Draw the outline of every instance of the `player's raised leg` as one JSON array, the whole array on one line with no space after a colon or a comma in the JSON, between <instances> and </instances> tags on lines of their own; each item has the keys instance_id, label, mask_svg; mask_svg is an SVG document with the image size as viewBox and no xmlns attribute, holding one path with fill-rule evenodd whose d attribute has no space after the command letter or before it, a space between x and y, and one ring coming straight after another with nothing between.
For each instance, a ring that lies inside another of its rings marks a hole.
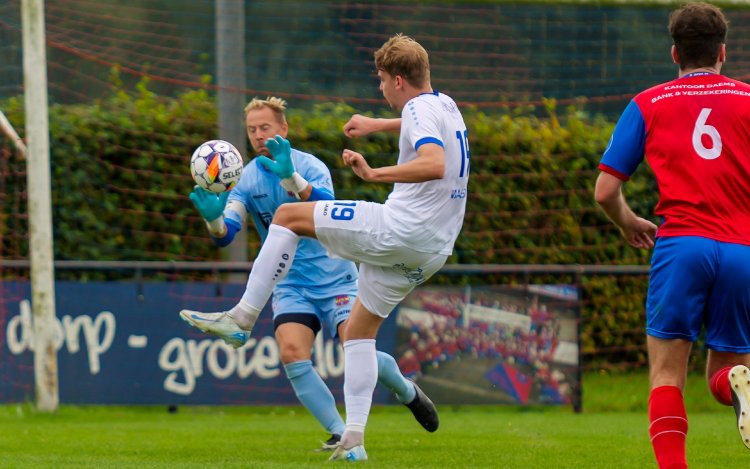
<instances>
[{"instance_id":1,"label":"player's raised leg","mask_svg":"<svg viewBox=\"0 0 750 469\"><path fill-rule=\"evenodd\" d=\"M183 319L205 332L217 335L235 347L241 346L239 338L242 332L250 333L260 313L270 297L276 284L286 276L294 260L300 236L315 237L313 214L315 202L301 202L290 204L285 204L279 207L269 228L267 236L254 263L248 279L246 289L239 303L228 311L207 313L188 310L183 310L180 314Z\"/></svg>"},{"instance_id":2,"label":"player's raised leg","mask_svg":"<svg viewBox=\"0 0 750 469\"><path fill-rule=\"evenodd\" d=\"M268 234L254 263L248 279L246 289L239 303L231 310L230 314L237 323L245 329L251 328L255 323L260 312L270 297L273 289L279 281L285 278L294 260L296 250L300 236L315 237L315 227L313 217L315 202L299 202L301 203L285 204L279 207L268 230Z\"/></svg>"}]
</instances>

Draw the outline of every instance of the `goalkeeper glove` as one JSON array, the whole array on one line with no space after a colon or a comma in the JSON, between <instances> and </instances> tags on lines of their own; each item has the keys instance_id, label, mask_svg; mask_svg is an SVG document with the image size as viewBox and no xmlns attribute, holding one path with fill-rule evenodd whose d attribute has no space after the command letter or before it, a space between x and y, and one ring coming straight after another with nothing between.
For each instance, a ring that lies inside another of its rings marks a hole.
<instances>
[{"instance_id":1,"label":"goalkeeper glove","mask_svg":"<svg viewBox=\"0 0 750 469\"><path fill-rule=\"evenodd\" d=\"M208 191L197 185L189 195L190 199L200 214L206 222L209 230L213 235L222 236L226 231L223 215L223 213L229 194L229 190L218 195Z\"/></svg>"},{"instance_id":2,"label":"goalkeeper glove","mask_svg":"<svg viewBox=\"0 0 750 469\"><path fill-rule=\"evenodd\" d=\"M281 179L280 183L284 189L294 194L299 199L299 195L309 184L296 170L291 157L291 147L289 141L278 135L275 138L266 140L266 146L275 159L272 160L265 156L259 156L260 163L268 170L276 175Z\"/></svg>"}]
</instances>

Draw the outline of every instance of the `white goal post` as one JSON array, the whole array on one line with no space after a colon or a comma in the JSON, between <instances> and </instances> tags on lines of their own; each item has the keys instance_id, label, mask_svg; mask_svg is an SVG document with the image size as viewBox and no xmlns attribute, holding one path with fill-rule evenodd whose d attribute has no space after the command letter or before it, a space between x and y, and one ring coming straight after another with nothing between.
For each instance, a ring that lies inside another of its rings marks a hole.
<instances>
[{"instance_id":1,"label":"white goal post","mask_svg":"<svg viewBox=\"0 0 750 469\"><path fill-rule=\"evenodd\" d=\"M54 344L55 324L55 302L51 202L51 183L49 146L49 128L44 0L21 0L22 14L23 60L25 113L27 150L26 156L27 176L30 273L34 330L34 364L36 408L40 410L50 412L58 409L59 397L57 354ZM20 139L15 139L17 148Z\"/></svg>"}]
</instances>

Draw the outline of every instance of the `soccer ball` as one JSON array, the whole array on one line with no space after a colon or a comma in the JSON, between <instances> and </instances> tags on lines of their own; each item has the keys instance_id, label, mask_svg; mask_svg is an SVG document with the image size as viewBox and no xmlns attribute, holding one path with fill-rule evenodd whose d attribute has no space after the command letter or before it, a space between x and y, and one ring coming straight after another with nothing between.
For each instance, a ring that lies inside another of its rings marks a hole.
<instances>
[{"instance_id":1,"label":"soccer ball","mask_svg":"<svg viewBox=\"0 0 750 469\"><path fill-rule=\"evenodd\" d=\"M240 179L244 165L241 154L231 143L221 140L210 140L198 146L192 155L190 166L192 177L198 185L207 190L218 194L232 189Z\"/></svg>"}]
</instances>

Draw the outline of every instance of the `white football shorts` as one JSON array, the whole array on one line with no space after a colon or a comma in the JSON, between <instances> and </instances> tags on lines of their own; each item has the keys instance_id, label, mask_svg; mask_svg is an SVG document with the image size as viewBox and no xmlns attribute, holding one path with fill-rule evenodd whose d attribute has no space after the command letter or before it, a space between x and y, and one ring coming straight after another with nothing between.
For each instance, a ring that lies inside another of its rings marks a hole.
<instances>
[{"instance_id":1,"label":"white football shorts","mask_svg":"<svg viewBox=\"0 0 750 469\"><path fill-rule=\"evenodd\" d=\"M389 228L383 204L361 201L335 200L317 201L314 212L314 219L316 235L331 257L343 258L359 263L358 298L369 311L384 318L418 285L424 282L442 268L448 256L442 254L418 252L404 246Z\"/></svg>"}]
</instances>

